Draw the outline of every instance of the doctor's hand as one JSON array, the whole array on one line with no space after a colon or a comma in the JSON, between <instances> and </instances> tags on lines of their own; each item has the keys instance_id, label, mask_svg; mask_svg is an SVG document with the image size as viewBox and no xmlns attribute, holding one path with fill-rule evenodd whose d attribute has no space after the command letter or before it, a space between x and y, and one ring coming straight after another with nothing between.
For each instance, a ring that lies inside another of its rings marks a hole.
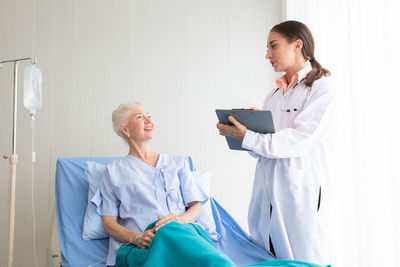
<instances>
[{"instance_id":1,"label":"doctor's hand","mask_svg":"<svg viewBox=\"0 0 400 267\"><path fill-rule=\"evenodd\" d=\"M235 138L239 140L243 140L247 129L247 127L237 121L233 116L229 116L228 119L229 121L233 123L233 125L232 126L227 124L217 123L217 125L216 125L219 130L219 134L223 136L230 136Z\"/></svg>"},{"instance_id":2,"label":"doctor's hand","mask_svg":"<svg viewBox=\"0 0 400 267\"><path fill-rule=\"evenodd\" d=\"M249 108L252 110L257 111L261 111L262 109L261 109L253 106Z\"/></svg>"},{"instance_id":3,"label":"doctor's hand","mask_svg":"<svg viewBox=\"0 0 400 267\"><path fill-rule=\"evenodd\" d=\"M131 243L132 243L138 247L138 248L147 249L148 249L155 234L155 228L153 228L148 230L147 230L142 233L139 233L134 239Z\"/></svg>"}]
</instances>

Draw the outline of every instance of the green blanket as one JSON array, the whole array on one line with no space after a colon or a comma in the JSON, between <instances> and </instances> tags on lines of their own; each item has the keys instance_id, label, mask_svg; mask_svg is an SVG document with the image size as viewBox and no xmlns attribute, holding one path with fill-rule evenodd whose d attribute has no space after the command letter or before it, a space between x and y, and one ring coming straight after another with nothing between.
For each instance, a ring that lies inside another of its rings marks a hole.
<instances>
[{"instance_id":1,"label":"green blanket","mask_svg":"<svg viewBox=\"0 0 400 267\"><path fill-rule=\"evenodd\" d=\"M121 246L117 254L116 263L116 267L134 267L138 266L149 267L171 267L175 266L202 267L212 266L231 267L235 267L235 264L224 254L217 249L208 235L201 227L195 224L182 224L175 222L171 222L158 230L151 243L149 249L141 249L131 244ZM148 226L146 230L154 227L155 222Z\"/></svg>"},{"instance_id":2,"label":"green blanket","mask_svg":"<svg viewBox=\"0 0 400 267\"><path fill-rule=\"evenodd\" d=\"M210 266L232 267L236 266L225 254L217 249L208 235L201 227L195 224L182 224L175 222L171 222L158 230L151 243L149 249L141 249L131 244L122 244L118 252L116 259L116 267L172 267L176 266L191 267L206 267ZM320 265L292 260L275 260L247 266L250 267L274 266L283 267L321 267ZM156 222L154 222L148 226L146 230L153 228Z\"/></svg>"}]
</instances>

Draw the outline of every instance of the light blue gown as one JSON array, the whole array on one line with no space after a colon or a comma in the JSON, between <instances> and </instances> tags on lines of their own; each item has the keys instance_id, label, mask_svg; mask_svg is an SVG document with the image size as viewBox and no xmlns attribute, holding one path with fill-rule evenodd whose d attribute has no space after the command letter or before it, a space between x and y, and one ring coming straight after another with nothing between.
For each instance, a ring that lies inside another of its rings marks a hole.
<instances>
[{"instance_id":1,"label":"light blue gown","mask_svg":"<svg viewBox=\"0 0 400 267\"><path fill-rule=\"evenodd\" d=\"M143 232L149 224L157 220L157 217L162 217L172 213L179 215L183 214L190 202L197 201L203 203L208 200L208 196L199 186L194 179L186 158L181 156L176 156L164 154L160 154L156 167L153 167L130 155L124 157L107 165L106 171L99 190L91 200L92 204L96 206L98 213L103 216L118 216L120 225L135 231ZM107 265L115 265L115 258L119 248L122 243L113 239L110 235L109 251L107 261Z\"/></svg>"}]
</instances>

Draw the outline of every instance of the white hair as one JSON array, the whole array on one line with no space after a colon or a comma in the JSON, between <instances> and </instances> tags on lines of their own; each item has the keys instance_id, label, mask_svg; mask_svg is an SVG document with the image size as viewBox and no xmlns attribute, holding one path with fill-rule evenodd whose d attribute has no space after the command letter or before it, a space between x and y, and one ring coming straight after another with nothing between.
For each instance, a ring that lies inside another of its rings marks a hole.
<instances>
[{"instance_id":1,"label":"white hair","mask_svg":"<svg viewBox=\"0 0 400 267\"><path fill-rule=\"evenodd\" d=\"M132 111L132 108L137 105L141 105L140 104L139 102L134 102L130 103L127 103L121 104L114 110L112 114L112 118L113 128L116 133L125 140L126 140L126 136L120 131L120 126L126 126L128 122L128 119Z\"/></svg>"}]
</instances>

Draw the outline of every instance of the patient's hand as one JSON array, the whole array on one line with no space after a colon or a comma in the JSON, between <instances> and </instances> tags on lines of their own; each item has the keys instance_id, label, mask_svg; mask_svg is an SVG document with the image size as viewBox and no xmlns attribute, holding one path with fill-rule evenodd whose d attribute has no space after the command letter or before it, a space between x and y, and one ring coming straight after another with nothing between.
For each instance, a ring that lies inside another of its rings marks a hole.
<instances>
[{"instance_id":1,"label":"patient's hand","mask_svg":"<svg viewBox=\"0 0 400 267\"><path fill-rule=\"evenodd\" d=\"M195 221L200 217L201 213L201 204L197 201L193 201L188 204L189 207L186 212L178 216L174 214L170 214L166 216L162 217L158 217L158 221L159 220L156 224L154 228L156 233L162 226L174 221L184 224L191 223Z\"/></svg>"},{"instance_id":2,"label":"patient's hand","mask_svg":"<svg viewBox=\"0 0 400 267\"><path fill-rule=\"evenodd\" d=\"M141 236L137 236L132 243L136 245L138 247L144 249L148 249L155 234L155 228L153 228L148 230L143 232L144 233L138 234Z\"/></svg>"},{"instance_id":3,"label":"patient's hand","mask_svg":"<svg viewBox=\"0 0 400 267\"><path fill-rule=\"evenodd\" d=\"M177 215L171 213L171 214L168 215L163 217L158 217L158 221L159 220L156 224L154 228L156 233L162 226L163 226L171 222L175 221L181 223L183 223L183 221L181 221L179 216L175 216Z\"/></svg>"}]
</instances>

